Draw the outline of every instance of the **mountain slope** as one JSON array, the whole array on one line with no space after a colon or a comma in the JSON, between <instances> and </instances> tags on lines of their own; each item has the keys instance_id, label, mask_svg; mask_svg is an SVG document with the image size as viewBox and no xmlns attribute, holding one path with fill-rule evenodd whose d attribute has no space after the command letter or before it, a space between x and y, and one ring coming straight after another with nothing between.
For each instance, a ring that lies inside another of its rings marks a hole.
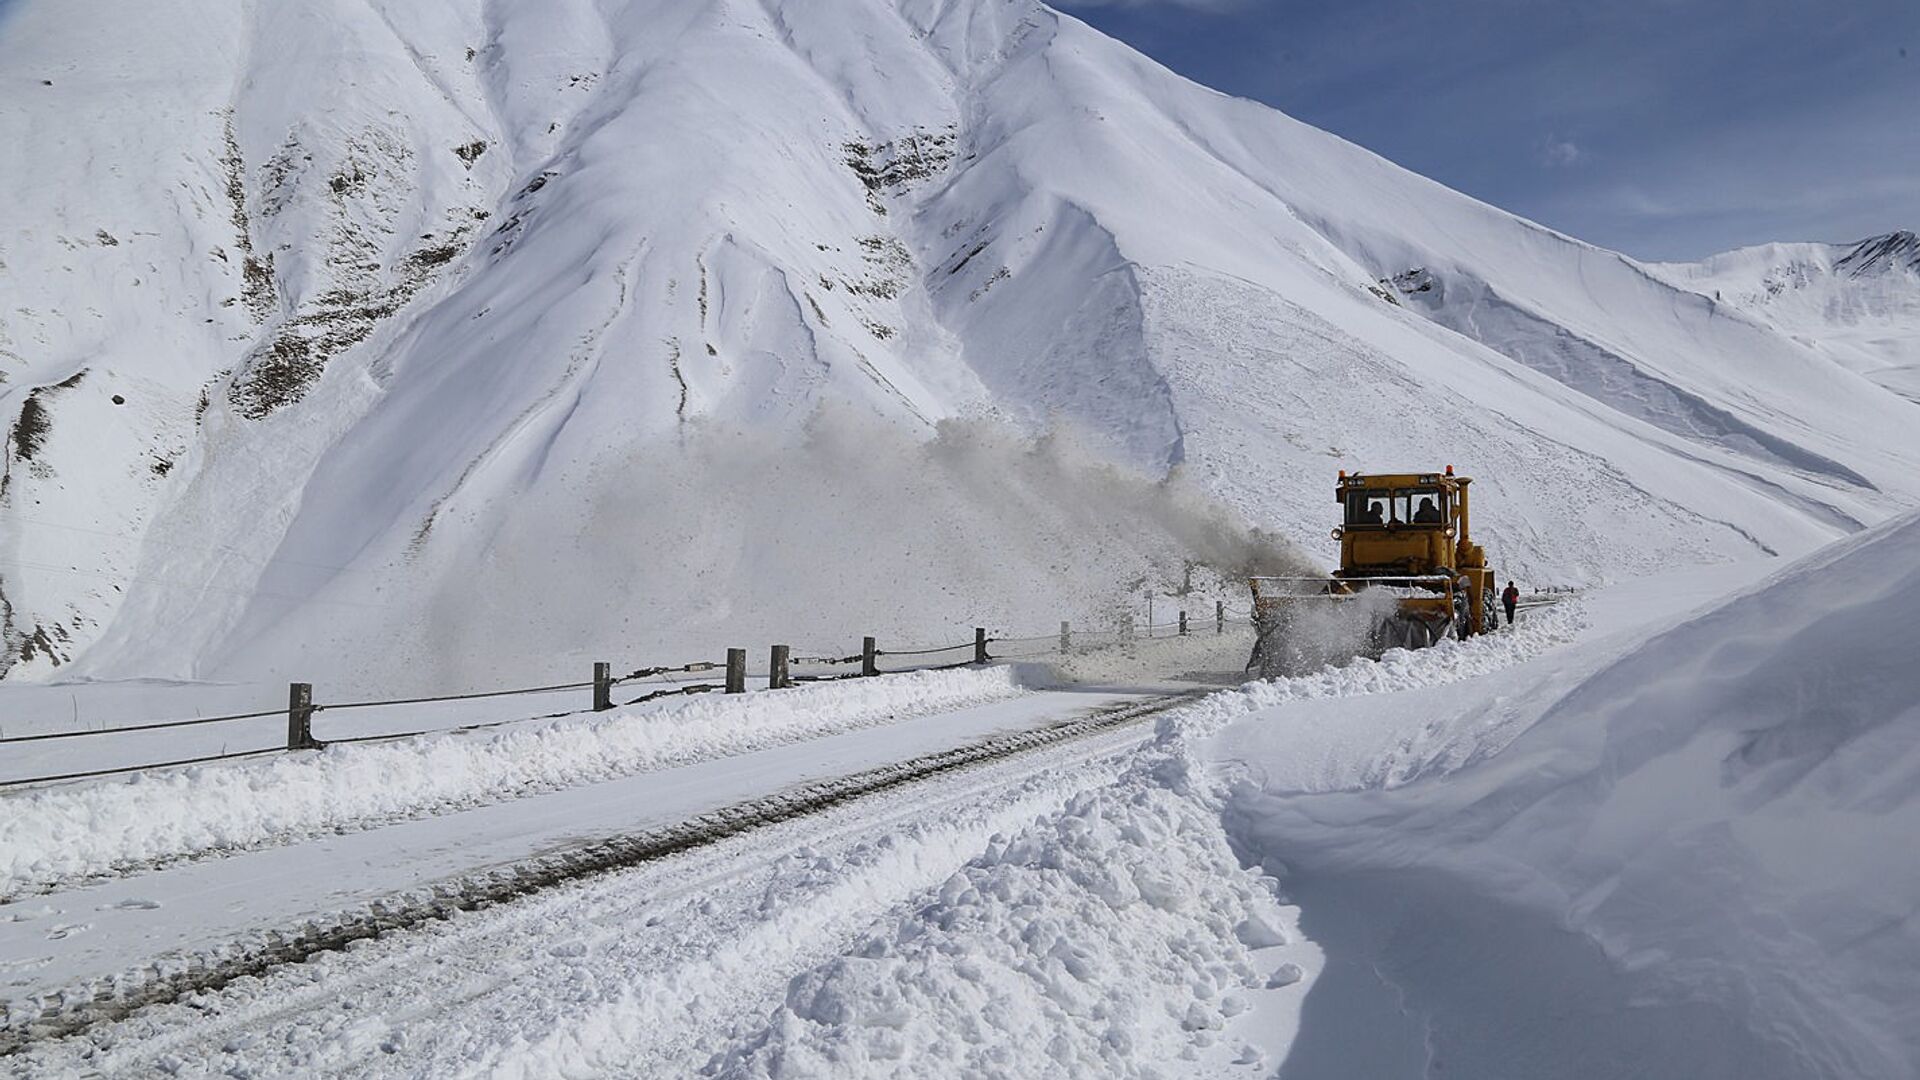
<instances>
[{"instance_id":1,"label":"mountain slope","mask_svg":"<svg viewBox=\"0 0 1920 1080\"><path fill-rule=\"evenodd\" d=\"M1071 19L1029 2L641 0L623 4L341 0L283 10L200 0L164 15L21 0L0 14L0 135L36 152L0 165L17 199L0 214L0 274L18 305L0 317L9 439L0 576L9 674L260 676L330 656L362 680L390 684L422 658L494 675L605 647L706 649L749 632L845 634L888 618L904 630L928 601L888 576L937 578L941 618L1050 622L1073 589L1015 593L1007 565L1073 565L1076 515L1043 492L1085 485L1042 455L993 458L1006 486L920 483L972 452L918 442L954 418L1064 431L1149 480L1172 468L1258 523L1308 543L1325 533L1333 469L1455 465L1481 481L1475 524L1508 573L1540 580L1592 581L1669 563L1805 549L1920 499L1912 405L1761 320L1727 311L1635 264L1465 198L1270 110L1197 87ZM887 575L863 565L905 519L928 526ZM849 444L901 465L891 497ZM789 480L757 487L737 470L786 459ZM810 512L803 543L767 539ZM1029 535L1033 506L1061 516Z\"/></svg>"},{"instance_id":2,"label":"mountain slope","mask_svg":"<svg viewBox=\"0 0 1920 1080\"><path fill-rule=\"evenodd\" d=\"M1920 401L1920 237L1906 230L1843 245L1813 244L1771 244L1730 252L1693 264L1663 264L1652 268L1666 279L1742 311L1832 358L1838 363L1911 400Z\"/></svg>"}]
</instances>

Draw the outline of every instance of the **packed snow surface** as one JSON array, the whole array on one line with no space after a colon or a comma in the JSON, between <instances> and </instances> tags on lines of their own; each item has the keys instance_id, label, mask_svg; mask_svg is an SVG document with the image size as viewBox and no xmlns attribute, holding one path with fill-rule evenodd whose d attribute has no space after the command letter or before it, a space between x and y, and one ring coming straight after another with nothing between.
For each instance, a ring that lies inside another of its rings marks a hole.
<instances>
[{"instance_id":1,"label":"packed snow surface","mask_svg":"<svg viewBox=\"0 0 1920 1080\"><path fill-rule=\"evenodd\" d=\"M1270 875L1241 863L1219 823L1217 794L1189 749L1193 735L1294 703L1411 692L1495 673L1571 640L1581 623L1571 608L1532 620L1525 632L1451 643L1417 654L1401 651L1308 676L1249 684L1168 713L1128 770L1106 787L1083 792L1019 832L995 839L957 873L853 944L844 955L793 978L772 1021L708 1066L717 1076L943 1076L975 1072L1012 1077L1088 1074L1123 1076L1271 1074L1273 1033L1251 1030L1297 1008L1310 950L1290 949L1295 913Z\"/></svg>"}]
</instances>

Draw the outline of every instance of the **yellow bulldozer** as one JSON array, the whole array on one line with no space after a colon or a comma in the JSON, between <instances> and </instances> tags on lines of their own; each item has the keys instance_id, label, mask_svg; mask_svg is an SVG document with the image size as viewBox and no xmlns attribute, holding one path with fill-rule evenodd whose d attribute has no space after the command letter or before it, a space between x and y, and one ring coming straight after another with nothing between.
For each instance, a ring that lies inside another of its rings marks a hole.
<instances>
[{"instance_id":1,"label":"yellow bulldozer","mask_svg":"<svg viewBox=\"0 0 1920 1080\"><path fill-rule=\"evenodd\" d=\"M1343 509L1342 523L1331 532L1340 545L1340 568L1327 578L1251 577L1257 639L1248 669L1267 677L1303 673L1362 654L1376 656L1391 648L1418 649L1450 636L1462 639L1496 627L1494 576L1482 548L1469 539L1469 480L1448 466L1440 473L1371 474L1340 472L1335 496Z\"/></svg>"}]
</instances>

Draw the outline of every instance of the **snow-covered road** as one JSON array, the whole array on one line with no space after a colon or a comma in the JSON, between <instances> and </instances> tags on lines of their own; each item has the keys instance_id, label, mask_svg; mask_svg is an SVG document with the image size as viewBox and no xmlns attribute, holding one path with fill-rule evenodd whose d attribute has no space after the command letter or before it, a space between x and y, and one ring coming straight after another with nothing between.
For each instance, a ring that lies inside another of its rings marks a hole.
<instances>
[{"instance_id":1,"label":"snow-covered road","mask_svg":"<svg viewBox=\"0 0 1920 1080\"><path fill-rule=\"evenodd\" d=\"M1074 944L1080 931L1048 916L1056 964L1097 966L1138 951L1109 977L1109 1009L1135 1019L1054 1047L1053 1066L1123 1071L1183 1051L1150 1016L1160 998L1210 986L1173 1031L1213 1031L1243 1012L1269 1022L1301 997L1290 985L1313 965L1314 947L1297 939L1271 880L1238 865L1206 803L1169 786L1165 743L1138 721L882 792L654 860L281 965L69 1038L31 1043L14 1057L31 1071L81 1066L126 1073L165 1067L272 1075L309 1070L421 1075L470 1068L499 1073L685 1073L704 1065L752 1076L768 1062L884 1057L884 1047L785 1045L797 1031L764 1026L793 1008L790 983L812 970L818 984L806 1008L825 1015L875 1004L837 957L878 947L867 938L892 917L932 919L970 943L915 959L920 968L1033 931L1032 917L1090 884L1113 919L1107 946ZM886 724L815 725L825 734L743 753L389 821L358 822L337 836L263 832L258 842L17 899L0 938L16 1020L62 1005L84 1017L94 1001L138 1000L141 987L268 943L305 923L393 902L409 891L693 817L758 795L1157 698L1146 687L1022 691L999 675L1001 691L919 686L927 703L960 693L964 708L928 708ZM1541 619L1538 631L1225 693L1173 708L1191 724L1267 709L1451 684L1503 668L1565 641L1572 619ZM1000 1005L944 1003L947 1011L983 1008L1045 1026L1049 1011L1028 987L973 971ZM1266 1035L1207 1040L1220 1068L1262 1060L1281 1047ZM1194 642L1176 666L1229 668L1244 642ZM1133 662L1083 658L1073 675L1096 682ZM997 1039L981 1040L979 1067L1008 1071ZM903 1008L937 1042L941 1009ZM1053 870L1033 879L1026 871L1036 856Z\"/></svg>"},{"instance_id":2,"label":"snow-covered road","mask_svg":"<svg viewBox=\"0 0 1920 1080\"><path fill-rule=\"evenodd\" d=\"M1033 916L1091 886L1107 919L1081 919L1110 942L1075 945L1081 930L1048 915L1055 964L1133 967L1108 973L1104 1008L1133 1020L1055 1045L1052 1065L1122 1072L1186 1052L1192 1032L1217 1032L1192 1062L1233 1070L1284 1050L1285 1017L1302 996L1290 984L1317 965L1269 877L1239 866L1206 800L1168 776L1178 751L1139 722L957 771L640 864L283 964L62 1040L32 1042L14 1058L31 1071L82 1066L118 1073L164 1068L270 1075L318 1070L418 1076L470 1068L498 1074L682 1074L705 1065L750 1076L770 1069L769 1061L873 1062L884 1046L806 1044L816 1024L780 1021L809 970L819 984L803 1010L854 1015L892 996L842 969L888 918L906 918L906 938L926 940L928 917L968 942L912 961L921 985L980 978L998 1005L942 999L894 1009L932 1040L971 1009L1047 1018L1047 1005L1019 982L923 969L1034 931ZM763 749L389 820L347 821L338 835L263 830L253 842L19 898L0 932L12 1023L35 1015L104 1016L182 971L211 967L341 913L398 906L411 891L687 819L752 797L1155 698L1146 688L1022 690L999 673L962 673L977 681L963 688L921 678L922 708L880 725L848 722L857 702L824 702L842 718ZM1529 631L1171 704L1177 733L1209 728L1250 713L1445 687L1504 669L1568 641L1579 620L1542 616ZM1168 1033L1150 1015L1165 997L1208 986ZM1191 643L1195 666L1225 667L1243 644ZM1008 1072L999 1039L984 1038L978 1067ZM1260 1029L1225 1038L1229 1019L1258 1016ZM1097 656L1080 661L1081 680L1109 674Z\"/></svg>"},{"instance_id":3,"label":"snow-covered road","mask_svg":"<svg viewBox=\"0 0 1920 1080\"><path fill-rule=\"evenodd\" d=\"M775 825L681 854L333 953L232 986L202 1002L148 1010L107 1033L104 1053L77 1041L27 1052L36 1069L84 1064L120 1073L176 1066L264 1075L327 1072L450 1076L467 1071L534 1076L613 1069L629 1075L685 1075L699 1069L733 1026L762 1018L780 1004L788 977L837 955L901 900L938 885L1000 833L1014 831L1082 790L1110 783L1141 736L1137 728L1006 761Z\"/></svg>"},{"instance_id":4,"label":"snow-covered road","mask_svg":"<svg viewBox=\"0 0 1920 1080\"><path fill-rule=\"evenodd\" d=\"M1599 944L1552 921L1531 895L1503 894L1504 871L1473 881L1401 875L1374 889L1366 866L1331 875L1325 869L1373 850L1368 806L1423 806L1491 777L1529 774L1501 750L1536 736L1543 712L1777 568L1750 564L1619 586L1531 616L1502 634L1305 676L1168 700L1114 688L1041 691L725 758L172 866L13 902L14 921L0 925L14 988L80 985L77 1000L122 992L110 978L163 948L190 950L275 924L281 910L334 911L389 891L675 820L743 797L1049 724L1088 710L1154 710L1153 722L1128 722L824 804L673 851L329 949L16 1050L9 1062L24 1073L300 1075L1133 1076L1426 1077L1442 1044L1499 1074L1503 1060L1558 1074L1580 1049L1554 1033L1646 1035L1657 1059L1666 1036L1697 1021L1705 1036L1683 1059L1704 1066L1746 1060L1735 1014L1696 1010L1671 1022L1618 996L1629 979ZM1474 967L1482 931L1543 964L1540 979ZM1410 968L1400 947L1412 927L1443 947ZM58 918L19 920L39 903L66 905ZM1587 1054L1582 1075L1607 1076L1603 1059Z\"/></svg>"},{"instance_id":5,"label":"snow-covered road","mask_svg":"<svg viewBox=\"0 0 1920 1080\"><path fill-rule=\"evenodd\" d=\"M30 1046L14 1059L30 1071L82 1066L118 1073L191 1067L270 1075L321 1069L439 1075L484 1060L489 1070L546 1075L580 1060L645 1075L682 1073L700 1065L727 1026L768 1013L790 973L833 956L899 901L948 877L994 838L1056 810L1075 794L1110 784L1132 761L1156 706L1180 695L1055 689L868 730L344 835L197 861L28 899L4 929L14 985L76 985L127 993L140 974L88 983L87 976L119 972L135 957L173 949L183 963L214 961L205 943L224 937L238 944L271 928L395 891L590 840L593 835L674 822L758 794L1087 715L1122 714L1119 726L1048 748L992 761L521 899L280 967L62 1043ZM330 872L317 879L314 860L325 859Z\"/></svg>"},{"instance_id":6,"label":"snow-covered road","mask_svg":"<svg viewBox=\"0 0 1920 1080\"><path fill-rule=\"evenodd\" d=\"M410 819L340 826L336 833L269 835L258 845L203 851L198 857L22 898L0 925L0 969L7 973L7 1004L20 1011L55 988L94 984L121 998L207 956L263 947L281 932L405 902L404 897L478 874L711 815L757 798L1015 732L1032 730L1148 698L1146 693L1017 690L1004 671L973 673L976 704L909 711L885 725L822 725L831 733L799 742L760 739L766 748L706 756L689 764L527 794L524 790L496 792L494 800ZM824 688L819 706L845 720L853 704L839 688ZM927 703L939 702L941 687L920 686ZM428 749L419 762L429 766L449 753ZM981 684L998 685L999 693L980 693ZM295 802L306 793L292 785Z\"/></svg>"}]
</instances>

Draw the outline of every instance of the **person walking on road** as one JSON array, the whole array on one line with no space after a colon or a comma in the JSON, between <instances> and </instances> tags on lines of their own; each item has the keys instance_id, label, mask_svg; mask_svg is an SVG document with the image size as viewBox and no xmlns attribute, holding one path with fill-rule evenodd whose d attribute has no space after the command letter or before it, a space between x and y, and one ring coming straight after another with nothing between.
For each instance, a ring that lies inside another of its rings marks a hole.
<instances>
[{"instance_id":1,"label":"person walking on road","mask_svg":"<svg viewBox=\"0 0 1920 1080\"><path fill-rule=\"evenodd\" d=\"M1516 607L1519 597L1519 591L1514 582L1510 580L1501 594L1501 599L1505 612L1507 622L1510 627L1514 624Z\"/></svg>"}]
</instances>

